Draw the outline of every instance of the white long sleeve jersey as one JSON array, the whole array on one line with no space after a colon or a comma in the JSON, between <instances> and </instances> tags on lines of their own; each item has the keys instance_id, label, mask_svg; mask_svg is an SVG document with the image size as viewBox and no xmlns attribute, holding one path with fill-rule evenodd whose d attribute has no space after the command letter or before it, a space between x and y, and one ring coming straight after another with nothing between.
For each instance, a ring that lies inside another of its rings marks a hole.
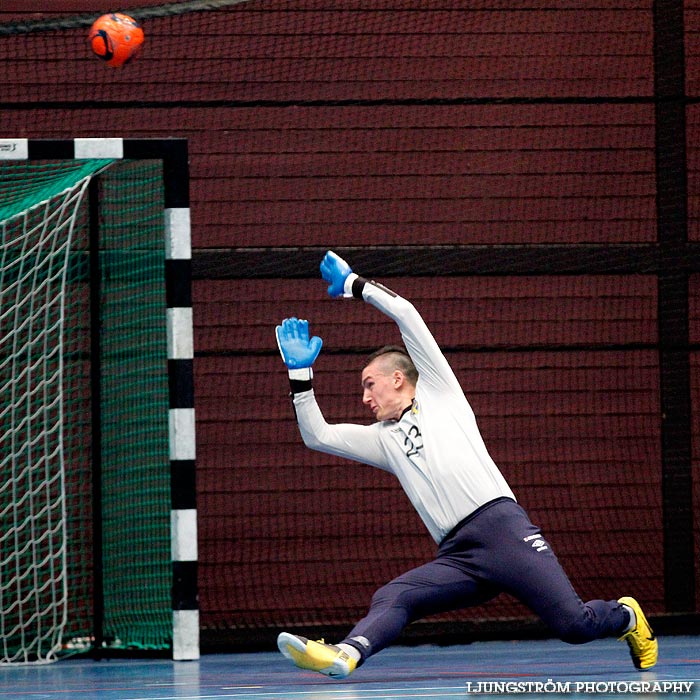
<instances>
[{"instance_id":1,"label":"white long sleeve jersey","mask_svg":"<svg viewBox=\"0 0 700 700\"><path fill-rule=\"evenodd\" d=\"M421 316L411 303L378 284L364 280L353 274L346 282L346 293L350 292L354 281L365 282L361 289L362 298L394 320L400 329L405 346L419 373L413 406L396 421L382 421L371 425L349 424L330 424L326 422L311 390L295 394L293 400L302 439L309 448L350 459L386 470L395 475L437 544L460 522L481 506L499 497L516 498L485 447L472 410L451 368Z\"/></svg>"}]
</instances>

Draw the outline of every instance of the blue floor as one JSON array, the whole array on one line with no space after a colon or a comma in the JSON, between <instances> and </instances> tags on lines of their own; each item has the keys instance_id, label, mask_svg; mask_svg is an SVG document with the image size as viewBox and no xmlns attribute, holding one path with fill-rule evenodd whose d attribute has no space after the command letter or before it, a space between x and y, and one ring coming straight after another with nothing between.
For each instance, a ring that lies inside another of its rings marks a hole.
<instances>
[{"instance_id":1,"label":"blue floor","mask_svg":"<svg viewBox=\"0 0 700 700\"><path fill-rule=\"evenodd\" d=\"M414 698L481 698L520 694L533 698L551 696L553 688L560 691L555 697L601 698L612 697L700 698L700 637L662 637L659 663L652 671L640 672L633 667L625 644L610 639L574 647L555 640L506 642L481 642L466 646L436 647L395 647L381 652L345 681L333 681L320 675L296 669L278 653L209 655L196 662L174 662L166 660L108 660L68 659L46 666L0 667L0 700L344 700L384 700Z\"/></svg>"}]
</instances>

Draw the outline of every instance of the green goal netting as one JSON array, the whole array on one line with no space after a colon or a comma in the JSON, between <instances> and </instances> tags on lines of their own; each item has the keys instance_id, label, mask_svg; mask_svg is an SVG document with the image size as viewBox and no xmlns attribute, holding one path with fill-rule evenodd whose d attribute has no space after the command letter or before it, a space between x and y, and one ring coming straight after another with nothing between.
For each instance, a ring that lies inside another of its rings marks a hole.
<instances>
[{"instance_id":1,"label":"green goal netting","mask_svg":"<svg viewBox=\"0 0 700 700\"><path fill-rule=\"evenodd\" d=\"M163 261L163 185L159 161L81 161L0 162L0 549L0 662L41 662L93 647L163 649L170 645L172 635L167 363Z\"/></svg>"}]
</instances>

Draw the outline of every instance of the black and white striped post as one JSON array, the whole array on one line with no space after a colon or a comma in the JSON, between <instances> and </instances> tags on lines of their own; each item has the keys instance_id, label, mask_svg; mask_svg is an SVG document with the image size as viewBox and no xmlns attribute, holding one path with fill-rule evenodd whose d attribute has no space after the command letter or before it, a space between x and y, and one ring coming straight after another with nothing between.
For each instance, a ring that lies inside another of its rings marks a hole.
<instances>
[{"instance_id":1,"label":"black and white striped post","mask_svg":"<svg viewBox=\"0 0 700 700\"><path fill-rule=\"evenodd\" d=\"M192 260L188 184L187 141L172 141L169 158L164 160L165 200L165 253L168 353L170 462L171 468L171 547L173 567L172 603L173 607L173 660L190 660L199 658L199 613L197 593L197 521L195 479L195 460L196 454L193 367L194 356L191 281Z\"/></svg>"}]
</instances>

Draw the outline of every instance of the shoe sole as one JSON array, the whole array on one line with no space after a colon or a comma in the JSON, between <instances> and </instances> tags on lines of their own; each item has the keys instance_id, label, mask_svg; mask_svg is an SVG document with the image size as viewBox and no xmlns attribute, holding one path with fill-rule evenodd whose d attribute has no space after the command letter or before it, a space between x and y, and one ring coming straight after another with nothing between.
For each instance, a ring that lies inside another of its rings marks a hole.
<instances>
[{"instance_id":1,"label":"shoe sole","mask_svg":"<svg viewBox=\"0 0 700 700\"><path fill-rule=\"evenodd\" d=\"M307 645L297 637L291 634L282 632L278 635L277 644L279 651L289 660L295 663L294 657L290 654L288 647L292 647L296 651L300 653L304 653Z\"/></svg>"}]
</instances>

